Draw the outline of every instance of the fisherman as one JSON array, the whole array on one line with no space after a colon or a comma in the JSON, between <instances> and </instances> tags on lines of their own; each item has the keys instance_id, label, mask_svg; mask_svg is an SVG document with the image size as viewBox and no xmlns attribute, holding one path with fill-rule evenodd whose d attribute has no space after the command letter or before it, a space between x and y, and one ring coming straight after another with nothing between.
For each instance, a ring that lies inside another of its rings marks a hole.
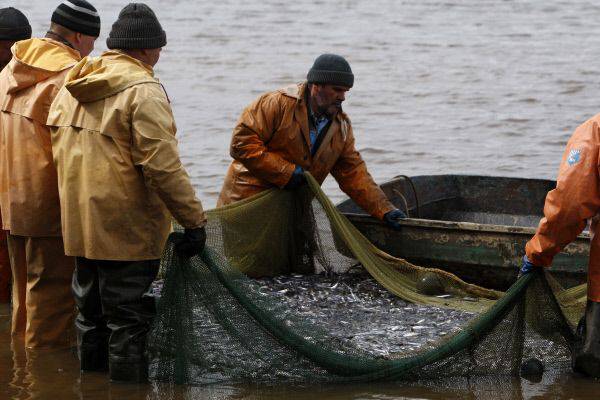
<instances>
[{"instance_id":1,"label":"fisherman","mask_svg":"<svg viewBox=\"0 0 600 400\"><path fill-rule=\"evenodd\" d=\"M12 57L11 48L16 41L25 40L31 38L32 31L28 20L22 12L12 7L0 8L0 71L2 71L10 61ZM12 277L7 244L6 231L2 230L2 221L0 215L0 303L8 303L10 300L10 289Z\"/></svg>"},{"instance_id":2,"label":"fisherman","mask_svg":"<svg viewBox=\"0 0 600 400\"><path fill-rule=\"evenodd\" d=\"M354 76L348 62L343 57L333 54L323 54L318 57L309 71L305 82L264 94L258 98L244 110L234 130L229 152L234 160L230 164L218 202L219 207L248 197L270 188L293 189L305 184L304 171L308 171L321 184L330 172L343 191L367 212L395 229L401 228L398 220L406 217L403 212L395 208L369 174L364 161L355 147L355 140L349 117L341 109L346 94L353 86Z\"/></svg>"},{"instance_id":3,"label":"fisherman","mask_svg":"<svg viewBox=\"0 0 600 400\"><path fill-rule=\"evenodd\" d=\"M50 29L44 38L35 38L15 43L12 49L12 59L0 74L0 203L3 227L8 232L8 245L13 277L12 306L12 337L24 337L24 345L29 348L71 346L75 307L69 285L74 267L74 259L65 256L61 234L60 211L56 170L52 161L50 134L46 121L50 105L62 85L71 67L91 52L100 31L100 19L95 8L85 0L68 0L60 4L52 14Z\"/></svg>"},{"instance_id":4,"label":"fisherman","mask_svg":"<svg viewBox=\"0 0 600 400\"><path fill-rule=\"evenodd\" d=\"M591 219L590 231L592 235L588 268L588 281L586 310L578 329L583 342L580 351L574 351L573 366L575 370L594 377L600 377L600 256L600 235L594 235L598 228L598 215L600 211L600 113L579 126L569 140L560 165L556 187L547 194L544 209L544 217L540 222L535 235L526 245L526 253L521 270L522 275L538 268L550 266L555 255L580 234Z\"/></svg>"},{"instance_id":5,"label":"fisherman","mask_svg":"<svg viewBox=\"0 0 600 400\"><path fill-rule=\"evenodd\" d=\"M186 229L179 249L190 255L199 254L204 248L206 216L179 158L175 136L175 123L168 97L153 70L167 41L166 35L153 11L144 3L132 3L123 8L113 26L106 43L109 50L97 58L83 60L73 68L50 110L48 124L52 126L52 147L57 170L66 255L77 257L72 287L79 312L76 321L80 366L82 371L105 371L108 365L110 380L140 382L147 380L147 363L144 353L147 333L156 311L153 298L146 295L158 272L160 258L171 228L171 215Z\"/></svg>"}]
</instances>

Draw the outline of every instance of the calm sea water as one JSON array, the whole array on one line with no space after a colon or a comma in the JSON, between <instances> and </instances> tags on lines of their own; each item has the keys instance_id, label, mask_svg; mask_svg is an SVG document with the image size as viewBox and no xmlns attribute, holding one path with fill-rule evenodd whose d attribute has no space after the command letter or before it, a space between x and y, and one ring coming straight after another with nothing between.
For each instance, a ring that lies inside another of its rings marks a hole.
<instances>
[{"instance_id":1,"label":"calm sea water","mask_svg":"<svg viewBox=\"0 0 600 400\"><path fill-rule=\"evenodd\" d=\"M357 79L344 107L353 121L359 149L378 183L399 175L455 173L554 178L565 142L578 124L599 111L600 64L597 55L600 48L600 25L595 22L600 6L591 1L530 0L526 1L468 0L293 1L274 0L218 1L180 0L162 1L148 0L167 32L168 42L155 72L169 92L178 125L181 156L206 207L214 207L230 159L228 149L232 129L242 109L260 93L303 80L315 57L326 51L345 55L350 62ZM23 353L9 351L8 337L0 333L0 382L19 397L48 398L48 392L57 398L157 398L157 387L109 385L104 375L79 376L72 354L57 355L39 367L26 368L30 361ZM362 398L366 399L417 398L493 398L493 391L481 394L467 388L449 396L435 393L427 388L375 387L308 389L256 389L245 387L217 387L208 389L177 389L175 398ZM587 398L597 393L598 384L569 377L556 377L538 385L514 382L515 398ZM35 35L43 35L49 26L49 17L60 0L1 0L0 6L18 6L30 19ZM106 49L105 39L119 11L129 1L95 0L104 26L94 56ZM323 185L336 202L344 197L331 178ZM6 313L1 323L6 326Z\"/></svg>"}]
</instances>

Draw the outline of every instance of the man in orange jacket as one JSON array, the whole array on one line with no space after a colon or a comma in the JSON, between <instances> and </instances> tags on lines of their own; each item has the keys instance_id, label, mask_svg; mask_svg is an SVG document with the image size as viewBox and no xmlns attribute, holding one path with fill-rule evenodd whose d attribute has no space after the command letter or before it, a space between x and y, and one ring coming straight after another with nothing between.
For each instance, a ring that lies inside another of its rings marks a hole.
<instances>
[{"instance_id":1,"label":"man in orange jacket","mask_svg":"<svg viewBox=\"0 0 600 400\"><path fill-rule=\"evenodd\" d=\"M228 170L218 202L218 207L238 201L270 188L293 188L304 184L304 171L309 171L320 184L331 173L343 191L367 212L395 229L399 228L398 219L405 218L404 213L395 208L369 174L364 161L355 147L355 140L350 120L341 108L346 94L354 84L354 76L349 64L343 57L333 54L323 54L316 59L307 76L307 81L262 95L244 110L233 133L230 149L233 160Z\"/></svg>"},{"instance_id":2,"label":"man in orange jacket","mask_svg":"<svg viewBox=\"0 0 600 400\"><path fill-rule=\"evenodd\" d=\"M56 168L53 163L50 133L46 122L50 105L61 87L69 70L83 57L91 52L100 30L100 20L95 8L85 0L66 0L56 8L52 16L50 29L44 39L36 38L17 42L12 48L13 58L0 74L0 206L3 228L8 231L8 247L13 278L12 303L12 336L23 339L27 348L71 346L75 308L70 285L75 264L74 259L65 255L62 237Z\"/></svg>"},{"instance_id":3,"label":"man in orange jacket","mask_svg":"<svg viewBox=\"0 0 600 400\"><path fill-rule=\"evenodd\" d=\"M20 11L12 7L9 7L0 9L0 72L8 64L12 57L10 49L16 41L28 39L31 37L31 27L25 15ZM0 298L0 303L8 303L10 300L10 289L12 277L7 245L6 232L0 229ZM2 228L2 221L0 216L0 228Z\"/></svg>"},{"instance_id":4,"label":"man in orange jacket","mask_svg":"<svg viewBox=\"0 0 600 400\"><path fill-rule=\"evenodd\" d=\"M556 188L547 194L544 209L544 215L534 237L526 244L526 253L521 272L527 273L538 267L547 267L551 265L554 256L579 235L591 219L591 243L588 270L588 286L586 311L578 329L583 339L582 349L574 354L573 366L575 370L600 378L600 235L594 234L598 228L596 217L600 211L600 113L578 127L568 142L560 166Z\"/></svg>"}]
</instances>

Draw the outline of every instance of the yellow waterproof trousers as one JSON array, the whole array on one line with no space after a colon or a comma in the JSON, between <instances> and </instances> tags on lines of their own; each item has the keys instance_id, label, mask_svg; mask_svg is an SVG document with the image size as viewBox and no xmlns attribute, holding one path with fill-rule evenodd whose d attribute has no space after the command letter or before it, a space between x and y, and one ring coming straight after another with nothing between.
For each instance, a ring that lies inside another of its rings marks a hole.
<instances>
[{"instance_id":1,"label":"yellow waterproof trousers","mask_svg":"<svg viewBox=\"0 0 600 400\"><path fill-rule=\"evenodd\" d=\"M6 232L0 229L0 303L9 303L10 299L11 272L10 262L9 260L7 242L6 236Z\"/></svg>"},{"instance_id":2,"label":"yellow waterproof trousers","mask_svg":"<svg viewBox=\"0 0 600 400\"><path fill-rule=\"evenodd\" d=\"M12 315L12 327L11 332L14 337L23 337L26 348L63 347L74 345L74 323L75 309L74 300L71 290L71 282L75 264L74 258L65 256L62 237L30 237L16 236L8 234L8 247L13 276L12 299L13 308Z\"/></svg>"}]
</instances>

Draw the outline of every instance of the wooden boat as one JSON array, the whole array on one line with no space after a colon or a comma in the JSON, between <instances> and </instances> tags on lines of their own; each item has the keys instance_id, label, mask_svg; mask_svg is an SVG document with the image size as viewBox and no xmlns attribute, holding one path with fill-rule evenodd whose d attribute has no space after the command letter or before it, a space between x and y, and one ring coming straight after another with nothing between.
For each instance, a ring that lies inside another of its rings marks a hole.
<instances>
[{"instance_id":1,"label":"wooden boat","mask_svg":"<svg viewBox=\"0 0 600 400\"><path fill-rule=\"evenodd\" d=\"M381 186L388 197L399 209L408 211L409 218L401 222L402 228L399 232L390 229L382 222L368 215L350 199L340 203L337 207L357 228L377 246L392 255L406 259L418 265L437 267L455 273L466 281L493 288L506 289L516 278L526 242L532 237L543 213L543 207L546 194L555 187L555 182L550 180L481 176L445 175L412 176L399 176ZM555 258L551 270L563 285L568 287L585 282L589 252L589 233L585 230L580 236Z\"/></svg>"}]
</instances>

